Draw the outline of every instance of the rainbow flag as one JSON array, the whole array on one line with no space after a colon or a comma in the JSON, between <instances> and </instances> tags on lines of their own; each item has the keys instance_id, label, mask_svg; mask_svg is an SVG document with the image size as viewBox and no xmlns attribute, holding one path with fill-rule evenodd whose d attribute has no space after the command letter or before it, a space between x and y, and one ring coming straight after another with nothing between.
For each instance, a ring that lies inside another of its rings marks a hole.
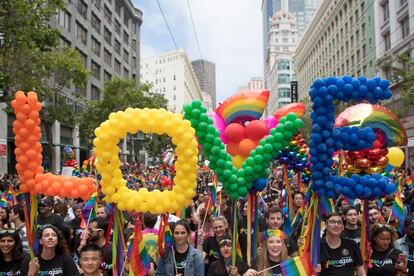
<instances>
[{"instance_id":1,"label":"rainbow flag","mask_svg":"<svg viewBox=\"0 0 414 276\"><path fill-rule=\"evenodd\" d=\"M217 176L214 176L213 179L211 193L211 207L213 211L213 214L215 217L218 216L217 207L216 205L217 201Z\"/></svg>"},{"instance_id":2,"label":"rainbow flag","mask_svg":"<svg viewBox=\"0 0 414 276\"><path fill-rule=\"evenodd\" d=\"M321 199L321 214L324 216L331 213L335 211L335 205L333 201L334 200L325 196L322 196Z\"/></svg>"},{"instance_id":3,"label":"rainbow flag","mask_svg":"<svg viewBox=\"0 0 414 276\"><path fill-rule=\"evenodd\" d=\"M12 189L10 186L7 192L6 198L10 205L10 206L14 204L14 202L15 202L13 193L11 189Z\"/></svg>"},{"instance_id":4,"label":"rainbow flag","mask_svg":"<svg viewBox=\"0 0 414 276\"><path fill-rule=\"evenodd\" d=\"M86 228L86 227L91 219L96 217L96 213L95 210L97 206L97 194L96 192L91 195L91 196L85 204L82 209L82 215L81 228Z\"/></svg>"},{"instance_id":5,"label":"rainbow flag","mask_svg":"<svg viewBox=\"0 0 414 276\"><path fill-rule=\"evenodd\" d=\"M0 207L7 207L9 206L9 202L8 202L6 197L4 196L0 198Z\"/></svg>"},{"instance_id":6,"label":"rainbow flag","mask_svg":"<svg viewBox=\"0 0 414 276\"><path fill-rule=\"evenodd\" d=\"M19 191L19 193L18 191L15 195L16 202L14 203L21 203L25 198L25 194Z\"/></svg>"},{"instance_id":7,"label":"rainbow flag","mask_svg":"<svg viewBox=\"0 0 414 276\"><path fill-rule=\"evenodd\" d=\"M174 246L174 242L172 233L169 226L168 219L168 215L162 215L161 222L159 230L157 248L158 246L158 252L161 257L163 257L166 250L170 249Z\"/></svg>"},{"instance_id":8,"label":"rainbow flag","mask_svg":"<svg viewBox=\"0 0 414 276\"><path fill-rule=\"evenodd\" d=\"M282 270L282 274L285 276L292 276L309 275L309 272L311 272L311 268L309 256L310 255L306 254L304 255L295 257L282 262L280 266Z\"/></svg>"},{"instance_id":9,"label":"rainbow flag","mask_svg":"<svg viewBox=\"0 0 414 276\"><path fill-rule=\"evenodd\" d=\"M135 225L134 233L134 237L132 241L131 240L132 245L132 249L130 253L131 257L130 263L131 269L135 275L146 275L151 268L150 263L150 257L147 251L143 237L141 229L141 223L139 219Z\"/></svg>"},{"instance_id":10,"label":"rainbow flag","mask_svg":"<svg viewBox=\"0 0 414 276\"><path fill-rule=\"evenodd\" d=\"M402 233L403 229L403 225L405 217L405 214L404 205L401 198L402 188L402 184L401 179L405 176L401 175L398 179L396 184L397 186L397 192L393 203L392 210L393 215L397 218L398 222L397 228L398 232Z\"/></svg>"}]
</instances>

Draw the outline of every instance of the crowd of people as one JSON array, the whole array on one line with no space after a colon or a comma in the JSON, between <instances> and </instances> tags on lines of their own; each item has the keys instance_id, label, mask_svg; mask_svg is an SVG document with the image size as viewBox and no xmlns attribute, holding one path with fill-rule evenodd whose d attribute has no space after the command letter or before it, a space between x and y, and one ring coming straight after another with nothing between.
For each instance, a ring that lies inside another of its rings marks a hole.
<instances>
[{"instance_id":1,"label":"crowd of people","mask_svg":"<svg viewBox=\"0 0 414 276\"><path fill-rule=\"evenodd\" d=\"M279 168L275 168L266 187L258 196L258 236L256 253L248 254L251 233L248 232L248 203L243 198L235 202L226 196L223 190L218 189L216 206L212 206L212 173L203 167L199 173L197 194L192 203L180 215L169 214L169 220L174 246L161 254L157 248L160 217L149 213L137 217L142 221L142 234L151 264L147 275L246 275L284 275L280 263L303 254L305 223L293 223L289 212L297 213L307 208L309 196L292 183L292 210L288 210L287 195L284 191L283 177ZM109 222L111 210L100 194L94 215L86 226L82 223L82 210L86 203L80 199L67 199L55 197L42 197L38 203L38 207L35 255L30 256L31 250L26 229L24 203L14 202L0 207L0 275L83 275L88 276L113 274L112 228ZM405 213L405 221L398 221L392 212L394 194L371 202L368 209L370 230L367 234L369 241L368 258L364 259L361 250L363 208L361 202L341 197L334 201L334 209L323 218L320 236L320 263L313 268L313 272L322 275L414 275L414 195L408 170L403 193ZM148 170L142 167L128 168L124 172L130 188L140 188L151 178L153 188L166 189L161 173L164 169L155 167ZM137 215L123 212L125 222L124 229L125 241L132 241ZM10 187L18 191L18 176L4 174L0 180L0 189L5 195ZM238 248L241 254L234 259L233 240L238 240ZM122 272L127 273L130 262L126 259ZM237 234L231 227L237 217ZM238 214L233 214L233 204L237 205Z\"/></svg>"}]
</instances>

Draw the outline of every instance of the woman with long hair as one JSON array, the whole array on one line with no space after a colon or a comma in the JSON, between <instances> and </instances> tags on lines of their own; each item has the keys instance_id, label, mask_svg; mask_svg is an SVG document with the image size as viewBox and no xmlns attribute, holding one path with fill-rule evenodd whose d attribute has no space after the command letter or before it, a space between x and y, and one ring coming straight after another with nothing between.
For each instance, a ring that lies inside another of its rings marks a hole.
<instances>
[{"instance_id":1,"label":"woman with long hair","mask_svg":"<svg viewBox=\"0 0 414 276\"><path fill-rule=\"evenodd\" d=\"M278 229L266 230L263 245L263 254L258 257L255 261L254 268L259 272L265 270L267 271L258 274L261 276L265 276L270 272L274 275L282 275L282 271L279 264L289 258L287 248L284 242L286 238L286 236L284 232ZM256 270L250 275L257 275Z\"/></svg>"},{"instance_id":2,"label":"woman with long hair","mask_svg":"<svg viewBox=\"0 0 414 276\"><path fill-rule=\"evenodd\" d=\"M402 252L394 247L394 240L398 237L393 227L387 224L374 224L371 229L370 242L371 247L372 251L370 262L372 265L368 267L367 275L369 276L373 275L384 276L407 275L407 264L405 260L398 257Z\"/></svg>"},{"instance_id":3,"label":"woman with long hair","mask_svg":"<svg viewBox=\"0 0 414 276\"><path fill-rule=\"evenodd\" d=\"M46 225L39 231L39 246L40 252L37 258L30 261L28 276L42 275L63 275L78 276L79 272L69 253L70 253L65 239L61 231L53 225Z\"/></svg>"},{"instance_id":4,"label":"woman with long hair","mask_svg":"<svg viewBox=\"0 0 414 276\"><path fill-rule=\"evenodd\" d=\"M175 246L172 248L165 251L163 256L158 259L157 266L156 275L171 276L204 276L204 271L203 258L199 251L192 246L189 242L190 236L190 229L188 223L184 220L179 220L172 225L173 238L175 242Z\"/></svg>"},{"instance_id":5,"label":"woman with long hair","mask_svg":"<svg viewBox=\"0 0 414 276\"><path fill-rule=\"evenodd\" d=\"M236 264L234 267L232 264L232 240L229 235L224 235L219 241L220 258L211 264L208 271L208 276L232 276L241 275L245 276L254 275L255 271L249 268L245 262L239 257L236 258Z\"/></svg>"},{"instance_id":6,"label":"woman with long hair","mask_svg":"<svg viewBox=\"0 0 414 276\"><path fill-rule=\"evenodd\" d=\"M226 234L230 234L228 232L228 227L226 219L222 216L220 216L212 219L212 225L214 234L215 235L204 240L202 245L203 257L208 259L208 265L210 265L220 257L218 241Z\"/></svg>"},{"instance_id":7,"label":"woman with long hair","mask_svg":"<svg viewBox=\"0 0 414 276\"><path fill-rule=\"evenodd\" d=\"M27 275L29 267L29 263L30 259L29 255L23 251L22 243L20 237L18 233L15 229L2 229L0 232L0 275Z\"/></svg>"},{"instance_id":8,"label":"woman with long hair","mask_svg":"<svg viewBox=\"0 0 414 276\"><path fill-rule=\"evenodd\" d=\"M9 207L0 207L0 228L13 228L10 225L9 219L10 209Z\"/></svg>"}]
</instances>

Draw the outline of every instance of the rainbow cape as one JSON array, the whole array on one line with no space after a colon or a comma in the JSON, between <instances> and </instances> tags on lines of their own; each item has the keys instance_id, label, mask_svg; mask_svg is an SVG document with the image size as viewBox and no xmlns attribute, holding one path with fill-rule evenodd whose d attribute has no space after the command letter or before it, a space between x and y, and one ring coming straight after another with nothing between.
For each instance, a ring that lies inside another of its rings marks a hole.
<instances>
[{"instance_id":1,"label":"rainbow cape","mask_svg":"<svg viewBox=\"0 0 414 276\"><path fill-rule=\"evenodd\" d=\"M134 233L134 237L131 242L132 246L132 249L130 253L131 259L130 261L131 269L134 275L146 275L151 268L150 263L150 257L147 251L143 237L141 229L141 221L137 220L135 224Z\"/></svg>"},{"instance_id":2,"label":"rainbow cape","mask_svg":"<svg viewBox=\"0 0 414 276\"><path fill-rule=\"evenodd\" d=\"M282 274L285 276L295 276L306 275L310 275L312 267L311 266L309 256L308 254L303 254L305 255L295 257L282 262L280 266L282 270Z\"/></svg>"}]
</instances>

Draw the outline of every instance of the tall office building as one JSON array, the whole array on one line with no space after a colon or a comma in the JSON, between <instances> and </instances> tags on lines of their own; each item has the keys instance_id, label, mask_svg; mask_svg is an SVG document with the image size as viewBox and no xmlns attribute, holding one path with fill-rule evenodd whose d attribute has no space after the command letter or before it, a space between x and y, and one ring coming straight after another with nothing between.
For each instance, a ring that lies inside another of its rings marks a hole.
<instances>
[{"instance_id":1,"label":"tall office building","mask_svg":"<svg viewBox=\"0 0 414 276\"><path fill-rule=\"evenodd\" d=\"M181 112L184 104L196 100L202 100L202 95L200 87L192 66L191 65L187 55L182 48L178 51L175 51L164 53L148 58L142 59L141 64L141 82L148 82L153 84L153 92L164 95L168 101L168 110L175 112Z\"/></svg>"},{"instance_id":2,"label":"tall office building","mask_svg":"<svg viewBox=\"0 0 414 276\"><path fill-rule=\"evenodd\" d=\"M142 21L142 13L139 9L135 8L130 0L99 0L95 1L77 0L65 1L65 6L50 22L51 27L59 30L61 34L61 43L75 49L79 52L84 66L92 73L84 88L74 87L64 87L60 96L66 101L73 104L73 108L78 112L84 109L84 105L77 100L77 95L87 100L98 100L102 98L101 91L105 81L115 76L126 79L133 78L139 81L140 39L140 28ZM44 165L48 171L52 168L60 171L63 146L68 146L72 147L79 162L88 158L87 147L79 139L76 127L63 125L56 121L53 126L54 164L50 163L51 157L44 152L43 157ZM7 116L1 109L0 114L0 121L7 120L8 124L7 138L9 153L8 171L12 171L15 163L13 156L14 146L14 136L12 132L13 116ZM129 156L133 154L128 152L127 139L124 139L122 154ZM42 143L48 143L43 137Z\"/></svg>"},{"instance_id":3,"label":"tall office building","mask_svg":"<svg viewBox=\"0 0 414 276\"><path fill-rule=\"evenodd\" d=\"M262 0L262 12L263 34L264 65L265 87L267 87L268 83L266 76L268 75L270 66L266 66L266 58L270 45L270 34L269 32L271 19L273 14L281 10L288 10L295 16L297 24L297 28L299 32L299 36L303 34L307 26L312 19L313 15L318 8L319 4L322 0Z\"/></svg>"},{"instance_id":4,"label":"tall office building","mask_svg":"<svg viewBox=\"0 0 414 276\"><path fill-rule=\"evenodd\" d=\"M193 67L194 71L199 83L201 91L210 95L212 103L212 108L215 109L216 105L216 75L215 64L209 61L202 59L198 59L200 60L195 60L190 63Z\"/></svg>"}]
</instances>

